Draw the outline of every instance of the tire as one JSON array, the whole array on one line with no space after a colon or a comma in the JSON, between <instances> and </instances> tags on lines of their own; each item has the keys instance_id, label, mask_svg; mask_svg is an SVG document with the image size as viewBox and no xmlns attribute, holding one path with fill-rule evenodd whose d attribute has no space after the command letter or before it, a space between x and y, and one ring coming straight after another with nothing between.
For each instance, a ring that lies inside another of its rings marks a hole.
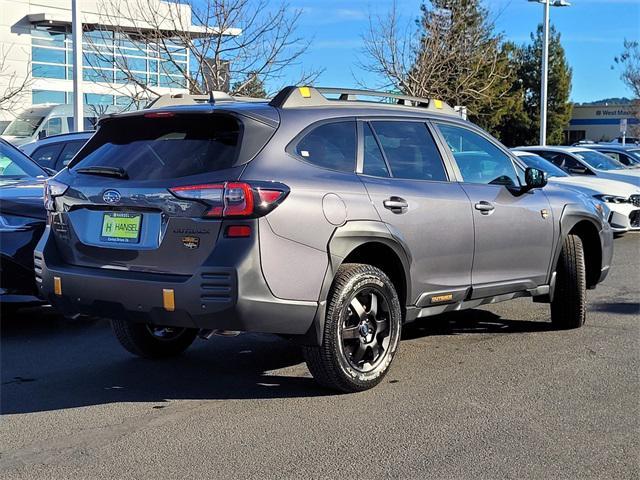
<instances>
[{"instance_id":1,"label":"tire","mask_svg":"<svg viewBox=\"0 0 640 480\"><path fill-rule=\"evenodd\" d=\"M320 346L303 346L303 353L309 369L316 381L322 386L344 392L355 392L369 389L381 382L388 370L397 350L402 328L402 313L397 293L392 283L385 273L373 266L362 264L346 264L339 267L327 300L327 308L325 320L323 342Z\"/></svg>"},{"instance_id":2,"label":"tire","mask_svg":"<svg viewBox=\"0 0 640 480\"><path fill-rule=\"evenodd\" d=\"M197 336L198 329L159 327L143 323L136 323L125 320L118 319L110 321L116 337L120 343L126 350L135 355L146 358L164 358L179 355L191 345Z\"/></svg>"},{"instance_id":3,"label":"tire","mask_svg":"<svg viewBox=\"0 0 640 480\"><path fill-rule=\"evenodd\" d=\"M556 283L554 297L551 306L551 319L554 326L560 329L568 329L579 328L585 323L586 313L586 274L583 245L581 240L578 236L570 234L565 238L556 269Z\"/></svg>"}]
</instances>

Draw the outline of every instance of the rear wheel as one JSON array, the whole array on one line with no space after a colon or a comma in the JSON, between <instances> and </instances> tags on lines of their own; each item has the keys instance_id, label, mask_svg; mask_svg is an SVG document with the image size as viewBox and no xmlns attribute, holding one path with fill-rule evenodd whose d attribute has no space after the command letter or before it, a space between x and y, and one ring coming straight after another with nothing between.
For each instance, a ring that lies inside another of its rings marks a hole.
<instances>
[{"instance_id":1,"label":"rear wheel","mask_svg":"<svg viewBox=\"0 0 640 480\"><path fill-rule=\"evenodd\" d=\"M117 339L126 350L135 355L147 358L161 358L174 356L180 354L190 346L196 338L198 330L189 328L156 326L143 323L135 323L119 319L111 321L112 327Z\"/></svg>"},{"instance_id":2,"label":"rear wheel","mask_svg":"<svg viewBox=\"0 0 640 480\"><path fill-rule=\"evenodd\" d=\"M568 235L564 241L556 271L556 283L554 297L551 306L551 317L553 325L562 329L580 328L584 323L586 316L586 273L583 246L581 239L576 235Z\"/></svg>"},{"instance_id":3,"label":"rear wheel","mask_svg":"<svg viewBox=\"0 0 640 480\"><path fill-rule=\"evenodd\" d=\"M308 367L317 382L326 387L346 392L362 391L377 385L385 376L395 355L400 337L402 317L398 296L393 285L384 272L377 268L362 264L345 264L339 268L329 295L324 330L323 344L319 346L307 347L303 349Z\"/></svg>"}]
</instances>

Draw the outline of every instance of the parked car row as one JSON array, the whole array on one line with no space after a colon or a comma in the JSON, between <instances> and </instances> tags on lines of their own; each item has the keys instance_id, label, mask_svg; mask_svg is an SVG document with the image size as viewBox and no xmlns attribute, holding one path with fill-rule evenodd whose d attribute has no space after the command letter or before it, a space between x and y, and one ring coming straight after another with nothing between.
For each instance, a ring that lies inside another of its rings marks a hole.
<instances>
[{"instance_id":1,"label":"parked car row","mask_svg":"<svg viewBox=\"0 0 640 480\"><path fill-rule=\"evenodd\" d=\"M102 118L96 132L60 135L22 146L37 162L3 143L0 171L7 182L1 191L2 245L11 234L16 246L2 255L2 302L19 294L48 301L66 315L97 315L111 319L116 337L127 351L150 358L181 354L198 335L207 338L216 332L254 331L280 334L301 344L311 373L322 385L346 392L374 387L385 376L397 349L403 323L417 318L525 296L551 305L551 321L559 328L579 328L586 319L585 288L594 288L607 276L612 253L612 233L638 228L639 171L602 153L586 148L527 147L510 151L479 128L462 119L444 102L376 92L289 86L268 102L239 100L160 102L155 108ZM359 96L387 97L394 103L359 102ZM14 286L14 278L36 279ZM51 170L60 170L55 176L42 185Z\"/></svg>"},{"instance_id":2,"label":"parked car row","mask_svg":"<svg viewBox=\"0 0 640 480\"><path fill-rule=\"evenodd\" d=\"M548 173L550 182L562 185L599 200L606 204L608 211L608 220L614 232L618 234L633 230L640 230L640 179L637 175L640 169L630 169L598 152L587 151L579 147L521 147L512 151L520 160L529 166L538 168ZM603 165L610 170L603 171Z\"/></svg>"}]
</instances>

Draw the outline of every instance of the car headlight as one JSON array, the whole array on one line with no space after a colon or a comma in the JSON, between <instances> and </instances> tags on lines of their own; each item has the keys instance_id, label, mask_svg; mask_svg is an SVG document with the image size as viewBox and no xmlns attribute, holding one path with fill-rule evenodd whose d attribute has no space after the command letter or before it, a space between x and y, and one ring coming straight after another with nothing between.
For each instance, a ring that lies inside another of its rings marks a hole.
<instances>
[{"instance_id":1,"label":"car headlight","mask_svg":"<svg viewBox=\"0 0 640 480\"><path fill-rule=\"evenodd\" d=\"M606 203L612 203L617 204L628 203L629 199L626 197L614 195L609 195L603 194L601 195L595 195L594 197Z\"/></svg>"},{"instance_id":2,"label":"car headlight","mask_svg":"<svg viewBox=\"0 0 640 480\"><path fill-rule=\"evenodd\" d=\"M0 215L0 232L12 232L26 230L30 228L32 224L38 223L43 221L37 219L25 217L15 216L3 214L4 215Z\"/></svg>"}]
</instances>

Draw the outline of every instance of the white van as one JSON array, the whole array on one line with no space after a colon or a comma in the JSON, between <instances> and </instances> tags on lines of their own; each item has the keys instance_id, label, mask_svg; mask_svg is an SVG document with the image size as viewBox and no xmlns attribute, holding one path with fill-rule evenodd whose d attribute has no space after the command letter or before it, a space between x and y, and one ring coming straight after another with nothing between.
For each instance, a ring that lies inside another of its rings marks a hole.
<instances>
[{"instance_id":1,"label":"white van","mask_svg":"<svg viewBox=\"0 0 640 480\"><path fill-rule=\"evenodd\" d=\"M5 129L1 137L16 146L35 141L50 136L74 131L73 110L73 105L69 104L56 105L52 104L45 104L41 105L34 105L20 113ZM94 112L89 106L85 105L85 113L83 130L94 130L99 114ZM101 114L114 112L116 107L107 107Z\"/></svg>"}]
</instances>

